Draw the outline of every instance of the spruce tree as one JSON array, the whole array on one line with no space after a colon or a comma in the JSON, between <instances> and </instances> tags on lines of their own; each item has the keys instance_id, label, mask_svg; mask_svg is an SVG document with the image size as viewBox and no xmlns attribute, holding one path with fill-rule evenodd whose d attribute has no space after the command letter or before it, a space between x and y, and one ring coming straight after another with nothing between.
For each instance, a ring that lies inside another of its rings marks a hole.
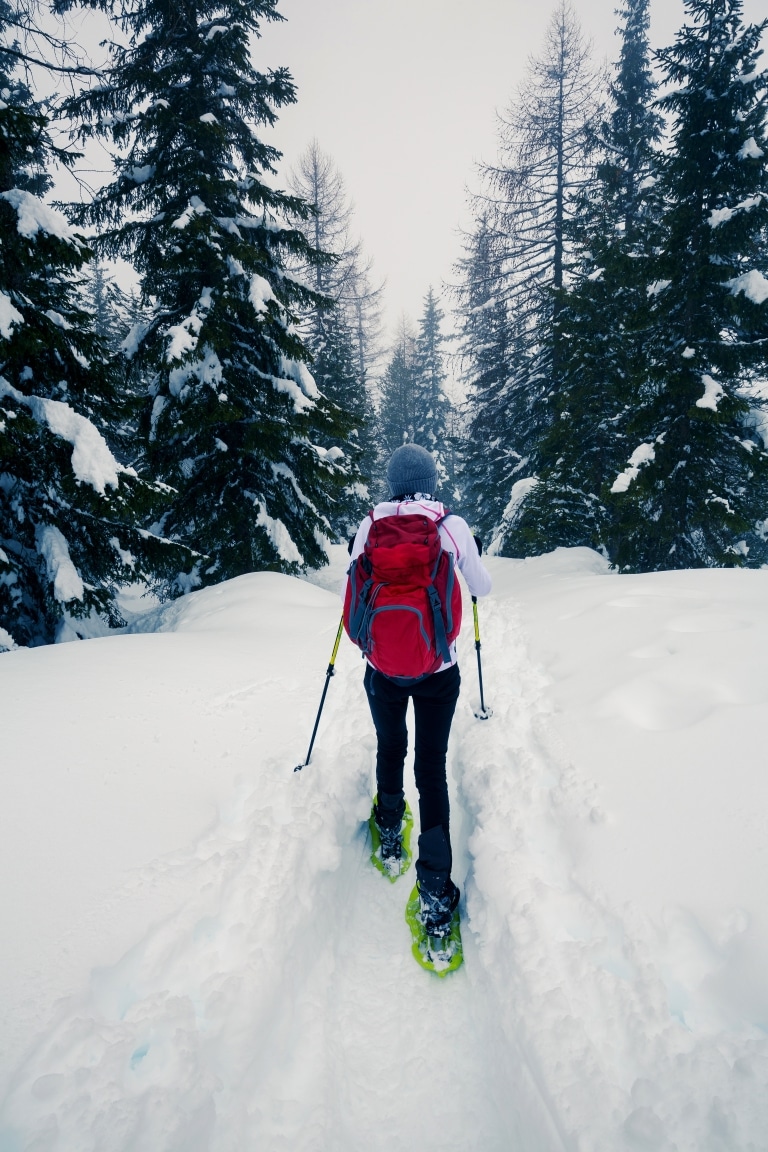
<instances>
[{"instance_id":1,"label":"spruce tree","mask_svg":"<svg viewBox=\"0 0 768 1152\"><path fill-rule=\"evenodd\" d=\"M465 253L457 265L459 281L455 290L458 301L460 376L467 393L466 412L466 437L462 447L461 485L465 514L488 542L501 519L516 475L527 462L513 449L517 434L510 421L511 411L502 398L514 370L510 342L511 324L507 312L501 238L486 214L482 214L465 242Z\"/></svg>"},{"instance_id":2,"label":"spruce tree","mask_svg":"<svg viewBox=\"0 0 768 1152\"><path fill-rule=\"evenodd\" d=\"M766 560L765 518L768 501L768 456L748 427L755 402L750 385L768 366L768 136L768 73L759 69L760 42L768 24L744 26L741 0L686 0L687 23L678 34L674 45L658 54L669 90L659 104L672 118L670 148L660 161L659 194L663 206L661 242L652 266L650 327L646 344L647 380L626 432L630 438L624 467L611 486L618 525L616 559L623 569L634 570L762 563Z\"/></svg>"},{"instance_id":3,"label":"spruce tree","mask_svg":"<svg viewBox=\"0 0 768 1152\"><path fill-rule=\"evenodd\" d=\"M440 490L446 493L452 489L451 464L451 450L448 437L451 402L445 391L446 373L444 363L445 336L440 328L445 315L431 286L424 300L424 309L419 322L414 355L414 419L412 440L432 453L435 460Z\"/></svg>"},{"instance_id":4,"label":"spruce tree","mask_svg":"<svg viewBox=\"0 0 768 1152\"><path fill-rule=\"evenodd\" d=\"M417 418L415 336L409 320L402 316L397 337L381 381L381 393L378 414L378 431L381 448L380 464L381 470L376 488L378 493L386 495L387 489L384 473L386 463L392 453L405 442L413 442Z\"/></svg>"},{"instance_id":5,"label":"spruce tree","mask_svg":"<svg viewBox=\"0 0 768 1152\"><path fill-rule=\"evenodd\" d=\"M160 509L160 492L120 464L108 447L118 408L106 350L77 298L80 273L91 254L84 239L72 230L65 219L39 198L49 190L54 162L70 162L73 157L53 145L45 112L15 71L17 50L8 27L9 9L0 7L0 295L0 650L91 634L94 615L111 625L123 624L116 598L120 586L134 579L151 580L158 565L168 577L181 558L139 527Z\"/></svg>"},{"instance_id":6,"label":"spruce tree","mask_svg":"<svg viewBox=\"0 0 768 1152\"><path fill-rule=\"evenodd\" d=\"M590 47L585 43L572 6L562 0L549 23L543 53L531 61L528 76L501 125L501 155L498 165L484 169L489 191L479 200L480 215L490 215L495 232L503 239L503 294L510 327L507 346L515 345L511 371L498 393L472 397L471 423L503 429L502 462L526 461L513 483L514 492L507 486L509 478L489 468L486 484L506 488L499 502L504 511L494 530L499 550L510 555L528 550L517 528L524 500L535 485L541 462L541 449L563 381L565 351L558 322L560 299L573 257L568 225L574 214L577 195L592 174L589 161L599 107L600 77L590 63ZM489 411L481 413L476 405L488 403Z\"/></svg>"},{"instance_id":7,"label":"spruce tree","mask_svg":"<svg viewBox=\"0 0 768 1152\"><path fill-rule=\"evenodd\" d=\"M316 294L287 269L289 260L311 264L322 258L292 221L311 218L310 206L275 189L272 179L279 153L256 134L274 123L278 109L296 100L294 86L286 68L260 73L252 62L252 44L263 22L279 19L276 0L147 0L117 16L129 42L112 46L113 62L106 82L70 103L70 111L82 117L82 135L107 135L116 147L116 175L77 216L98 226L101 253L132 259L140 277L142 298L153 305L152 319L127 350L137 370L151 373L150 397L143 416L148 460L155 474L178 491L163 524L166 533L206 555L189 580L210 582L262 568L292 572L326 563L331 511L356 471L336 445L350 434L349 419L321 395L307 367L309 353L296 326L301 311L312 306Z\"/></svg>"},{"instance_id":8,"label":"spruce tree","mask_svg":"<svg viewBox=\"0 0 768 1152\"><path fill-rule=\"evenodd\" d=\"M377 465L377 449L374 431L375 414L368 376L371 354L371 328L357 296L369 271L359 241L352 240L352 209L341 176L330 157L313 141L301 156L291 180L292 191L314 209L308 227L314 249L333 259L325 261L314 260L298 269L316 291L315 302L302 318L302 331L313 360L313 373L322 393L335 403L349 418L349 435L341 446L358 475L351 475L331 518L334 531L347 536L351 525L357 525L370 503L368 488Z\"/></svg>"},{"instance_id":9,"label":"spruce tree","mask_svg":"<svg viewBox=\"0 0 768 1152\"><path fill-rule=\"evenodd\" d=\"M663 123L654 103L655 90L649 41L649 0L627 0L620 11L623 19L620 56L610 88L611 114L599 132L595 177L579 196L567 233L576 255L571 280L558 295L557 334L563 357L560 385L550 402L551 423L541 442L538 482L518 520L517 534L527 550L538 553L559 546L586 545L612 554L618 529L612 524L610 488L627 455L627 428L645 377L649 300L649 260L657 240L656 151Z\"/></svg>"}]
</instances>

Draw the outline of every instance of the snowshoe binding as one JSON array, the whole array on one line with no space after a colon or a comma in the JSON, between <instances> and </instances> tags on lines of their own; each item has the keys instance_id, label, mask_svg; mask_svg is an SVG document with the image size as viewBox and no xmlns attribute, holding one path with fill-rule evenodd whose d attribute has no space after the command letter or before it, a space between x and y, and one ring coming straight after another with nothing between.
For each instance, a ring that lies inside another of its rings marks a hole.
<instances>
[{"instance_id":1,"label":"snowshoe binding","mask_svg":"<svg viewBox=\"0 0 768 1152\"><path fill-rule=\"evenodd\" d=\"M414 887L406 907L405 917L411 931L413 955L419 965L441 977L461 966L463 959L459 907L459 889L449 880L446 890L439 896L419 889L418 884Z\"/></svg>"},{"instance_id":2,"label":"snowshoe binding","mask_svg":"<svg viewBox=\"0 0 768 1152\"><path fill-rule=\"evenodd\" d=\"M380 823L381 814L377 806L378 797L374 797L373 805L369 823L372 844L371 861L375 867L393 883L410 867L412 860L410 843L414 817L406 800L402 817L393 824Z\"/></svg>"}]
</instances>

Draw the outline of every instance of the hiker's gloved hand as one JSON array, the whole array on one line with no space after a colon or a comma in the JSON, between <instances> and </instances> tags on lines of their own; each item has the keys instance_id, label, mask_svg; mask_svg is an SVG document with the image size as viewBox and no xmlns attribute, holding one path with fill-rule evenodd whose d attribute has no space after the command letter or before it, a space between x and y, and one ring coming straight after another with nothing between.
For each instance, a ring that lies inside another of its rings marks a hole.
<instances>
[{"instance_id":1,"label":"hiker's gloved hand","mask_svg":"<svg viewBox=\"0 0 768 1152\"><path fill-rule=\"evenodd\" d=\"M355 536L350 536L348 540L348 555L351 555L354 546Z\"/></svg>"},{"instance_id":2,"label":"hiker's gloved hand","mask_svg":"<svg viewBox=\"0 0 768 1152\"><path fill-rule=\"evenodd\" d=\"M474 534L473 538L475 542L477 547L478 555L482 555L483 543L482 539L478 536Z\"/></svg>"}]
</instances>

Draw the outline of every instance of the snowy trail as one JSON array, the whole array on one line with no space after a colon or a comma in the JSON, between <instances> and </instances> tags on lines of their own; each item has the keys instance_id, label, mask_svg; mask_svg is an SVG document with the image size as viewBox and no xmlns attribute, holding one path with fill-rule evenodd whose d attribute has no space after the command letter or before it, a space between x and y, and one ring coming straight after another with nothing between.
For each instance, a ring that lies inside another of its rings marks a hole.
<instances>
[{"instance_id":1,"label":"snowy trail","mask_svg":"<svg viewBox=\"0 0 768 1152\"><path fill-rule=\"evenodd\" d=\"M500 1028L498 993L478 963L478 947L467 929L467 964L444 982L426 975L412 960L403 909L415 876L411 872L393 886L371 867L365 822L369 813L375 746L360 681L360 662L343 660L332 686L317 753L301 775L294 774L295 733L285 740L285 755L263 766L258 787L231 805L227 815L197 845L154 866L198 894L148 933L115 967L94 973L89 991L45 1038L15 1078L3 1114L2 1152L31 1147L52 1152L142 1149L224 1152L255 1147L298 1152L378 1150L396 1145L438 1148L450 1134L452 1148L503 1152L517 1142L544 1152L562 1147L516 1045ZM467 866L465 821L454 797L457 864ZM476 725L466 700L459 725ZM452 755L451 774L461 775L456 755Z\"/></svg>"},{"instance_id":2,"label":"snowy trail","mask_svg":"<svg viewBox=\"0 0 768 1152\"><path fill-rule=\"evenodd\" d=\"M298 583L264 578L163 610L174 628L175 613L192 625L169 639L187 663L197 645L210 677L180 677L174 724L190 744L212 749L221 730L232 734L232 756L244 771L210 828L189 846L157 858L132 880L136 902L163 890L163 914L118 961L94 970L86 989L73 991L15 1073L0 1112L0 1152L358 1152L406 1148L541 1152L766 1152L768 1043L760 1031L694 1026L675 1006L675 981L703 968L706 948L681 921L679 953L672 952L637 905L618 903L580 877L584 845L606 821L595 782L576 770L560 737L549 680L530 658L521 608L505 587L481 605L484 673L493 719L476 721L477 683L469 613L461 643L463 685L449 752L455 875L463 890L465 966L442 981L429 976L413 962L404 911L414 872L392 885L370 866L366 824L371 802L375 742L363 694L361 664L349 647L342 650L312 762L300 775L291 770L306 746L338 617L337 601ZM255 676L250 641L241 650L221 631L222 621L257 626L272 653L268 668ZM76 655L110 656L125 639L73 647ZM136 652L161 653L157 636L135 637ZM410 766L405 787L417 812ZM270 648L273 633L282 636L281 654ZM273 619L258 599L266 588ZM311 661L297 665L299 651L311 651Z\"/></svg>"}]
</instances>

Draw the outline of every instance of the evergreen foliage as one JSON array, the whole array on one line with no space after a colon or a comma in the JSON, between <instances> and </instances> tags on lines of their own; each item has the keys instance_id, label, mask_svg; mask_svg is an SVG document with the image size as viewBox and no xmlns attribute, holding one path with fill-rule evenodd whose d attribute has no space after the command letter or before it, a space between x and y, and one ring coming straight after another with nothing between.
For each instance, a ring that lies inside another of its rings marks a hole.
<instances>
[{"instance_id":1,"label":"evergreen foliage","mask_svg":"<svg viewBox=\"0 0 768 1152\"><path fill-rule=\"evenodd\" d=\"M370 264L364 261L361 244L351 237L352 210L342 178L331 159L314 140L303 154L291 180L294 193L314 208L308 228L315 249L333 257L329 262L315 261L299 269L317 291L315 302L303 318L302 327L313 362L313 373L322 392L349 417L350 431L342 446L358 477L351 477L331 520L334 530L343 537L358 523L370 504L368 489L377 470L378 448L374 432L375 412L369 382L369 370L374 357L377 329L376 292L370 292ZM364 306L367 292L369 306Z\"/></svg>"},{"instance_id":2,"label":"evergreen foliage","mask_svg":"<svg viewBox=\"0 0 768 1152\"><path fill-rule=\"evenodd\" d=\"M671 148L660 158L659 197L663 206L661 242L652 263L646 381L626 431L630 438L627 465L612 485L618 523L614 557L628 571L765 562L768 496L766 453L749 428L754 401L749 384L768 367L768 135L768 73L759 69L760 42L768 24L744 26L741 0L686 0L687 23L678 34L674 45L659 54L669 90L659 104L671 117Z\"/></svg>"},{"instance_id":3,"label":"evergreen foliage","mask_svg":"<svg viewBox=\"0 0 768 1152\"><path fill-rule=\"evenodd\" d=\"M431 286L424 300L424 309L420 319L415 344L413 369L414 377L413 426L411 440L429 450L435 460L440 491L446 493L453 489L451 462L452 455L448 432L452 404L444 389L446 378L444 349L445 339L441 326L445 315Z\"/></svg>"},{"instance_id":4,"label":"evergreen foliage","mask_svg":"<svg viewBox=\"0 0 768 1152\"><path fill-rule=\"evenodd\" d=\"M381 395L378 417L379 436L382 449L381 461L384 465L393 452L405 442L413 441L417 418L415 336L407 318L402 317L397 338L381 382ZM380 490L386 493L386 485L382 475L379 481Z\"/></svg>"},{"instance_id":5,"label":"evergreen foliage","mask_svg":"<svg viewBox=\"0 0 768 1152\"><path fill-rule=\"evenodd\" d=\"M517 442L511 409L504 403L504 393L513 371L513 357L510 339L512 328L507 310L503 264L503 238L495 230L487 214L480 217L472 234L467 237L464 256L458 266L460 280L457 289L459 307L461 375L467 389L467 429L460 480L464 506L471 511L473 524L487 541L501 521L512 486L527 461L511 447Z\"/></svg>"},{"instance_id":6,"label":"evergreen foliage","mask_svg":"<svg viewBox=\"0 0 768 1152\"><path fill-rule=\"evenodd\" d=\"M525 498L534 487L541 462L541 446L563 385L566 354L558 321L562 294L574 253L568 230L576 210L577 197L591 174L590 162L599 111L600 76L594 69L573 8L562 0L549 23L543 53L531 61L529 72L515 102L501 122L501 157L498 165L484 170L490 191L480 200L480 215L489 217L500 244L502 294L510 329L506 341L511 367L498 391L471 394L470 429L482 427L499 447L493 458L505 465L505 473L489 468L486 484L504 489L497 504L505 510L495 525L496 546L502 553L515 554L528 549L516 526ZM507 486L511 473L518 476L513 492Z\"/></svg>"},{"instance_id":7,"label":"evergreen foliage","mask_svg":"<svg viewBox=\"0 0 768 1152\"><path fill-rule=\"evenodd\" d=\"M295 100L294 86L286 69L258 72L252 62L252 41L263 22L279 19L275 0L148 0L118 16L129 44L112 46L113 62L107 81L69 103L70 111L81 118L83 136L107 135L117 148L116 175L77 216L98 226L102 254L131 258L141 278L142 298L153 305L151 320L126 349L137 371L151 373L150 399L142 418L152 472L178 491L163 523L165 532L208 557L191 575L191 582L210 582L264 568L291 572L325 563L331 511L357 474L336 445L350 435L350 420L321 395L307 367L309 353L296 327L299 314L317 302L315 293L287 270L289 260L312 265L324 259L290 221L311 219L311 208L299 198L277 191L270 181L279 152L258 138L257 128L274 124L277 109Z\"/></svg>"},{"instance_id":8,"label":"evergreen foliage","mask_svg":"<svg viewBox=\"0 0 768 1152\"><path fill-rule=\"evenodd\" d=\"M595 176L576 200L576 212L566 231L576 254L571 280L558 295L557 336L562 352L561 385L550 401L551 423L540 441L538 482L520 512L515 533L526 551L537 552L557 546L590 546L610 554L618 528L612 525L610 488L628 456L627 429L645 379L649 316L649 260L658 241L658 196L656 192L656 151L663 123L654 103L655 90L649 41L649 0L627 0L620 11L623 18L620 58L610 87L611 114L599 133Z\"/></svg>"},{"instance_id":9,"label":"evergreen foliage","mask_svg":"<svg viewBox=\"0 0 768 1152\"><path fill-rule=\"evenodd\" d=\"M63 217L39 199L49 189L52 164L73 159L52 144L45 112L14 71L18 54L6 19L9 9L0 7L0 237L0 601L0 649L87 634L95 628L94 615L113 626L122 623L115 596L120 585L134 579L152 580L155 571L172 565L179 557L139 527L157 511L161 493L118 464L108 447L116 400L104 346L78 300L79 275L90 254L84 239L73 232Z\"/></svg>"}]
</instances>

